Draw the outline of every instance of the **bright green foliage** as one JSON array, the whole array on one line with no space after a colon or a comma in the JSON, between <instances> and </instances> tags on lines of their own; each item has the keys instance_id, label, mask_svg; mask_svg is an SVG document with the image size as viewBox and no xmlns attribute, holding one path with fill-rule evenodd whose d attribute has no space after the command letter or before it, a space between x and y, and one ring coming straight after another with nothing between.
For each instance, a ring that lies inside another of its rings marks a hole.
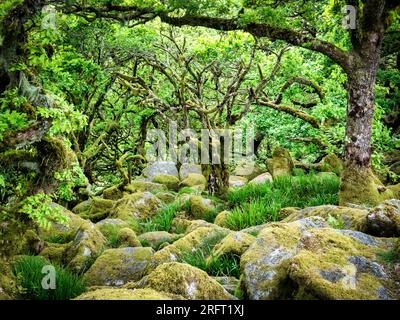
<instances>
[{"instance_id":1,"label":"bright green foliage","mask_svg":"<svg viewBox=\"0 0 400 320\"><path fill-rule=\"evenodd\" d=\"M40 227L48 229L50 228L52 222L64 224L68 221L68 217L62 214L62 208L54 205L53 207L51 197L47 195L42 193L37 194L29 197L24 200L23 205L20 212L25 214L39 225Z\"/></svg>"},{"instance_id":2,"label":"bright green foliage","mask_svg":"<svg viewBox=\"0 0 400 320\"><path fill-rule=\"evenodd\" d=\"M188 207L188 203L181 204L181 201L174 201L176 202L164 206L154 218L148 220L142 224L143 233L147 232L156 231L164 231L169 232L171 228L173 219L174 219L177 213L183 209Z\"/></svg>"},{"instance_id":3,"label":"bright green foliage","mask_svg":"<svg viewBox=\"0 0 400 320\"><path fill-rule=\"evenodd\" d=\"M229 227L234 230L240 230L252 226L279 220L279 210L286 207L297 207L302 208L327 204L338 205L339 178L332 176L327 176L321 177L314 175L306 175L295 177L280 177L275 179L273 183L268 183L260 185L248 185L240 189L230 192L227 197L229 205L232 209L230 214L227 219Z\"/></svg>"},{"instance_id":4,"label":"bright green foliage","mask_svg":"<svg viewBox=\"0 0 400 320\"><path fill-rule=\"evenodd\" d=\"M17 278L18 285L22 288L21 296L26 299L35 300L66 300L74 298L81 294L85 291L85 287L84 283L80 277L71 273L62 267L57 265L54 266L56 279L56 289L51 289L47 290L42 288L42 279L46 276L46 272L42 273L44 267L49 265L42 257L34 256L23 256L18 258L13 267L13 271Z\"/></svg>"},{"instance_id":5,"label":"bright green foliage","mask_svg":"<svg viewBox=\"0 0 400 320\"><path fill-rule=\"evenodd\" d=\"M198 250L191 252L186 252L181 255L181 259L182 261L207 272L209 275L216 276L232 276L238 278L240 277L240 258L235 255L224 255L217 257L213 255L212 250L213 246L206 246L206 248L202 250Z\"/></svg>"}]
</instances>

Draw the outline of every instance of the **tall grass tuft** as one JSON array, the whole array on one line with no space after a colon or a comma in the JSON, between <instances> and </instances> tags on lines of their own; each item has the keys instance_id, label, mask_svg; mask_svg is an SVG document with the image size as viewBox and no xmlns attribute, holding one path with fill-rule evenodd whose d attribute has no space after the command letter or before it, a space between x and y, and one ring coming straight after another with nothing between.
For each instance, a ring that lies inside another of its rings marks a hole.
<instances>
[{"instance_id":1,"label":"tall grass tuft","mask_svg":"<svg viewBox=\"0 0 400 320\"><path fill-rule=\"evenodd\" d=\"M13 266L13 272L17 279L18 284L22 289L21 297L26 299L33 300L66 300L74 298L81 294L85 291L85 285L81 277L70 272L62 267L57 265L53 265L55 269L55 274L56 288L47 290L42 288L42 281L46 274L47 273L42 273L43 267L49 265L44 258L37 256L24 256L17 259Z\"/></svg>"},{"instance_id":2,"label":"tall grass tuft","mask_svg":"<svg viewBox=\"0 0 400 320\"><path fill-rule=\"evenodd\" d=\"M278 221L280 219L279 214L280 209L287 207L297 207L302 208L314 206L330 204L334 205L338 204L339 178L335 176L319 176L313 174L293 177L280 177L274 180L274 182L257 185L250 184L242 188L231 191L227 196L227 200L231 211L227 221L228 227L234 230L241 230L248 227L262 224L268 222Z\"/></svg>"}]
</instances>

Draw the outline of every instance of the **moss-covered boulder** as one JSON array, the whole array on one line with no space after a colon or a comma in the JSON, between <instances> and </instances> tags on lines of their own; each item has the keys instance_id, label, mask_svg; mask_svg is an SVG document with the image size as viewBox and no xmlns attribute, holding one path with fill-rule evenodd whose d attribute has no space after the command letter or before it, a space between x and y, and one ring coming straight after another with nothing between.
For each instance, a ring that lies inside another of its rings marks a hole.
<instances>
[{"instance_id":1,"label":"moss-covered boulder","mask_svg":"<svg viewBox=\"0 0 400 320\"><path fill-rule=\"evenodd\" d=\"M120 288L106 288L87 292L81 295L73 300L183 300L183 297L147 288L145 289L138 289L132 290Z\"/></svg>"},{"instance_id":2,"label":"moss-covered boulder","mask_svg":"<svg viewBox=\"0 0 400 320\"><path fill-rule=\"evenodd\" d=\"M202 175L202 170L201 165L185 163L181 165L179 172L180 179L183 180L187 178L189 174L197 174Z\"/></svg>"},{"instance_id":3,"label":"moss-covered boulder","mask_svg":"<svg viewBox=\"0 0 400 320\"><path fill-rule=\"evenodd\" d=\"M335 154L331 153L324 157L322 161L321 162L323 170L328 172L332 172L339 176L343 170L343 161Z\"/></svg>"},{"instance_id":4,"label":"moss-covered boulder","mask_svg":"<svg viewBox=\"0 0 400 320\"><path fill-rule=\"evenodd\" d=\"M150 165L143 170L143 175L148 178L151 179L159 175L171 175L176 177L179 178L179 174L175 164L174 162L164 161L159 161L161 162L156 162Z\"/></svg>"},{"instance_id":5,"label":"moss-covered boulder","mask_svg":"<svg viewBox=\"0 0 400 320\"><path fill-rule=\"evenodd\" d=\"M232 232L223 239L214 247L213 252L213 257L220 257L226 255L230 255L241 256L250 246L257 238L247 233L239 232Z\"/></svg>"},{"instance_id":6,"label":"moss-covered boulder","mask_svg":"<svg viewBox=\"0 0 400 320\"><path fill-rule=\"evenodd\" d=\"M154 192L167 191L167 187L164 185L147 181L140 180L136 180L129 184L124 187L124 191L131 194L133 193L142 192Z\"/></svg>"},{"instance_id":7,"label":"moss-covered boulder","mask_svg":"<svg viewBox=\"0 0 400 320\"><path fill-rule=\"evenodd\" d=\"M196 195L190 195L189 197L190 215L195 219L201 219L206 220L215 212L216 208L214 202L210 199L204 198L200 196Z\"/></svg>"},{"instance_id":8,"label":"moss-covered boulder","mask_svg":"<svg viewBox=\"0 0 400 320\"><path fill-rule=\"evenodd\" d=\"M116 236L121 229L130 227L128 223L120 219L105 219L96 223L95 226L108 240L112 237Z\"/></svg>"},{"instance_id":9,"label":"moss-covered boulder","mask_svg":"<svg viewBox=\"0 0 400 320\"><path fill-rule=\"evenodd\" d=\"M248 298L255 300L282 298L281 286L287 279L287 267L290 260L297 252L297 247L300 239L303 232L310 228L327 227L327 223L322 218L316 217L312 217L289 223L273 223L263 229L249 248L241 257L240 263L242 276L241 279L241 284Z\"/></svg>"},{"instance_id":10,"label":"moss-covered boulder","mask_svg":"<svg viewBox=\"0 0 400 320\"><path fill-rule=\"evenodd\" d=\"M312 207L297 210L294 208L288 211L292 213L281 221L286 222L291 222L305 218L309 217L318 216L323 218L327 221L329 221L333 218L337 223L337 227L344 229L350 229L358 231L365 232L366 231L366 227L368 211L364 209L347 207L336 206L330 205L326 205L322 206Z\"/></svg>"},{"instance_id":11,"label":"moss-covered boulder","mask_svg":"<svg viewBox=\"0 0 400 320\"><path fill-rule=\"evenodd\" d=\"M155 175L157 176L153 177L152 182L164 185L170 190L177 191L179 190L179 182L180 184L179 178L173 175L163 174L159 175Z\"/></svg>"},{"instance_id":12,"label":"moss-covered boulder","mask_svg":"<svg viewBox=\"0 0 400 320\"><path fill-rule=\"evenodd\" d=\"M138 281L152 269L153 265L153 257L154 253L153 249L140 247L133 248L127 247L128 248L110 249L106 250L95 262L85 274L84 279L88 286L121 286L130 281Z\"/></svg>"},{"instance_id":13,"label":"moss-covered boulder","mask_svg":"<svg viewBox=\"0 0 400 320\"><path fill-rule=\"evenodd\" d=\"M272 182L273 181L273 177L272 176L269 172L266 172L256 177L249 182L251 184L263 184L268 182Z\"/></svg>"},{"instance_id":14,"label":"moss-covered boulder","mask_svg":"<svg viewBox=\"0 0 400 320\"><path fill-rule=\"evenodd\" d=\"M157 198L165 204L169 204L173 203L176 199L176 195L172 193L168 192L160 192L155 194Z\"/></svg>"},{"instance_id":15,"label":"moss-covered boulder","mask_svg":"<svg viewBox=\"0 0 400 320\"><path fill-rule=\"evenodd\" d=\"M138 238L136 234L132 229L128 228L124 228L120 229L117 235L117 241L119 245L119 247L140 247L141 243Z\"/></svg>"},{"instance_id":16,"label":"moss-covered boulder","mask_svg":"<svg viewBox=\"0 0 400 320\"><path fill-rule=\"evenodd\" d=\"M242 276L241 281L243 288L250 299L322 299L326 300L349 299L387 299L396 298L395 284L387 272L379 257L382 252L393 247L393 239L385 240L376 238L357 231L347 230L338 230L327 227L325 221L318 217L312 217L289 223L278 223L272 224L261 231L256 240L242 256L241 261Z\"/></svg>"},{"instance_id":17,"label":"moss-covered boulder","mask_svg":"<svg viewBox=\"0 0 400 320\"><path fill-rule=\"evenodd\" d=\"M72 243L62 244L52 243L48 243L45 247L40 253L39 255L43 257L47 260L51 262L59 265L63 265L65 262L67 253Z\"/></svg>"},{"instance_id":18,"label":"moss-covered boulder","mask_svg":"<svg viewBox=\"0 0 400 320\"><path fill-rule=\"evenodd\" d=\"M146 288L151 288L158 291L162 291L181 296L190 300L230 300L234 298L216 281L205 272L187 264L173 262L171 263L167 263L159 266L146 277L141 284Z\"/></svg>"},{"instance_id":19,"label":"moss-covered boulder","mask_svg":"<svg viewBox=\"0 0 400 320\"><path fill-rule=\"evenodd\" d=\"M234 176L238 176L246 178L247 180L251 180L253 179L262 173L261 169L257 165L253 163L249 163L249 161L241 161L236 167L233 173Z\"/></svg>"},{"instance_id":20,"label":"moss-covered boulder","mask_svg":"<svg viewBox=\"0 0 400 320\"><path fill-rule=\"evenodd\" d=\"M83 272L89 268L99 254L101 253L107 242L106 238L103 235L91 222L87 221L87 224L82 225L77 232L73 241L69 247L65 254L68 265L69 268L78 273Z\"/></svg>"},{"instance_id":21,"label":"moss-covered boulder","mask_svg":"<svg viewBox=\"0 0 400 320\"><path fill-rule=\"evenodd\" d=\"M288 273L289 277L296 285L298 289L294 295L295 299L351 300L378 300L399 299L398 292L391 290L397 286L390 277L380 260L379 255L386 247L385 243L361 233L353 231L349 233L345 233L332 229L312 229L309 234L303 235L302 242L306 239L304 247L289 263Z\"/></svg>"},{"instance_id":22,"label":"moss-covered boulder","mask_svg":"<svg viewBox=\"0 0 400 320\"><path fill-rule=\"evenodd\" d=\"M232 188L237 188L245 186L248 182L248 179L244 177L236 176L230 176L229 179L229 186Z\"/></svg>"},{"instance_id":23,"label":"moss-covered boulder","mask_svg":"<svg viewBox=\"0 0 400 320\"><path fill-rule=\"evenodd\" d=\"M79 215L81 213L89 210L91 205L92 200L90 199L88 199L76 205L71 211L74 213Z\"/></svg>"},{"instance_id":24,"label":"moss-covered boulder","mask_svg":"<svg viewBox=\"0 0 400 320\"><path fill-rule=\"evenodd\" d=\"M377 206L369 210L367 217L367 225L366 229L367 233L377 236L384 237L400 237L400 200L392 199L393 200L388 200Z\"/></svg>"},{"instance_id":25,"label":"moss-covered boulder","mask_svg":"<svg viewBox=\"0 0 400 320\"><path fill-rule=\"evenodd\" d=\"M151 193L147 192L137 193L127 195L123 198L117 201L114 208L112 212L112 217L127 221L134 219L144 220L152 217L156 215L162 204L160 200L156 196Z\"/></svg>"},{"instance_id":26,"label":"moss-covered boulder","mask_svg":"<svg viewBox=\"0 0 400 320\"><path fill-rule=\"evenodd\" d=\"M233 295L236 293L238 288L239 288L240 282L237 278L233 277L226 276L223 276L219 277L212 277L221 285L222 285L225 290L229 293Z\"/></svg>"},{"instance_id":27,"label":"moss-covered boulder","mask_svg":"<svg viewBox=\"0 0 400 320\"><path fill-rule=\"evenodd\" d=\"M205 190L207 186L207 181L205 177L201 174L193 173L189 173L185 179L180 183L180 187L188 187L190 188L198 186L199 187L203 190Z\"/></svg>"},{"instance_id":28,"label":"moss-covered boulder","mask_svg":"<svg viewBox=\"0 0 400 320\"><path fill-rule=\"evenodd\" d=\"M165 231L155 231L153 232L148 232L140 235L138 238L143 245L145 246L149 246L156 250L160 247L161 244L166 243L172 243L182 237L182 235L172 234L169 233Z\"/></svg>"},{"instance_id":29,"label":"moss-covered boulder","mask_svg":"<svg viewBox=\"0 0 400 320\"><path fill-rule=\"evenodd\" d=\"M123 192L120 185L115 185L104 190L102 195L104 199L113 200L115 200L114 201L122 198L123 196Z\"/></svg>"},{"instance_id":30,"label":"moss-covered boulder","mask_svg":"<svg viewBox=\"0 0 400 320\"><path fill-rule=\"evenodd\" d=\"M270 166L269 170L272 174L274 178L281 176L289 176L293 174L294 164L293 160L288 150L284 148L278 147L274 149L273 156L272 160L269 165Z\"/></svg>"},{"instance_id":31,"label":"moss-covered boulder","mask_svg":"<svg viewBox=\"0 0 400 320\"><path fill-rule=\"evenodd\" d=\"M0 256L0 301L3 300L11 300L16 298L18 291L16 279L12 273L10 265L7 261Z\"/></svg>"},{"instance_id":32,"label":"moss-covered boulder","mask_svg":"<svg viewBox=\"0 0 400 320\"><path fill-rule=\"evenodd\" d=\"M105 199L98 197L93 197L91 200L90 205L88 209L84 211L82 211L78 214L81 218L90 220L93 222L97 222L107 218L110 213L110 212L114 205L114 201L113 200Z\"/></svg>"},{"instance_id":33,"label":"moss-covered boulder","mask_svg":"<svg viewBox=\"0 0 400 320\"><path fill-rule=\"evenodd\" d=\"M229 211L221 211L216 217L214 221L214 224L222 227L227 227L228 223L228 217L230 216L231 212Z\"/></svg>"},{"instance_id":34,"label":"moss-covered boulder","mask_svg":"<svg viewBox=\"0 0 400 320\"><path fill-rule=\"evenodd\" d=\"M183 237L171 244L167 246L155 253L154 258L157 264L161 264L167 262L179 261L183 255L198 250L202 250L204 251L214 246L222 240L226 236L230 233L230 230L225 229L214 225L206 227L199 227L192 231L188 233Z\"/></svg>"}]
</instances>

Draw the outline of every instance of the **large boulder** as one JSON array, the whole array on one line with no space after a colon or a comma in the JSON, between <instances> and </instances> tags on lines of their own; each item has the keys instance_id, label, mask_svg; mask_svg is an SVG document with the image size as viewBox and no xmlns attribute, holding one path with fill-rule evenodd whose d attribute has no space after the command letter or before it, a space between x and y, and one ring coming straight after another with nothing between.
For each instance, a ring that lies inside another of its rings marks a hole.
<instances>
[{"instance_id":1,"label":"large boulder","mask_svg":"<svg viewBox=\"0 0 400 320\"><path fill-rule=\"evenodd\" d=\"M78 231L72 243L68 248L66 255L66 259L68 262L68 267L76 272L83 272L89 268L93 262L96 257L100 254L106 244L107 240L99 230L95 228L94 224L87 222L87 224L82 225Z\"/></svg>"},{"instance_id":2,"label":"large boulder","mask_svg":"<svg viewBox=\"0 0 400 320\"><path fill-rule=\"evenodd\" d=\"M136 234L132 229L128 228L123 228L121 229L120 229L117 235L117 242L120 248L121 247L142 247L141 243Z\"/></svg>"},{"instance_id":3,"label":"large boulder","mask_svg":"<svg viewBox=\"0 0 400 320\"><path fill-rule=\"evenodd\" d=\"M201 174L193 173L189 173L184 180L180 183L180 187L197 187L197 186L203 190L207 187L207 181L205 177Z\"/></svg>"},{"instance_id":4,"label":"large boulder","mask_svg":"<svg viewBox=\"0 0 400 320\"><path fill-rule=\"evenodd\" d=\"M367 217L366 228L367 233L377 236L386 237L400 237L400 200L392 199L393 200L388 200L377 206L369 210Z\"/></svg>"},{"instance_id":5,"label":"large boulder","mask_svg":"<svg viewBox=\"0 0 400 320\"><path fill-rule=\"evenodd\" d=\"M210 246L214 246L221 241L224 237L228 235L231 231L214 225L209 225L211 226L201 227L201 226L189 232L184 236L178 240L156 252L154 258L157 264L161 264L166 262L170 262L179 261L186 254L196 252L197 250L204 251L208 250Z\"/></svg>"},{"instance_id":6,"label":"large boulder","mask_svg":"<svg viewBox=\"0 0 400 320\"><path fill-rule=\"evenodd\" d=\"M121 286L130 281L138 281L152 269L153 265L153 258L154 252L152 248L134 247L136 248L126 247L128 248L110 249L106 250L94 263L84 276L85 283L89 286Z\"/></svg>"},{"instance_id":7,"label":"large boulder","mask_svg":"<svg viewBox=\"0 0 400 320\"><path fill-rule=\"evenodd\" d=\"M236 176L230 176L229 179L229 186L232 188L237 188L245 186L248 182L248 179L244 177Z\"/></svg>"},{"instance_id":8,"label":"large boulder","mask_svg":"<svg viewBox=\"0 0 400 320\"><path fill-rule=\"evenodd\" d=\"M173 262L171 263L166 263L159 266L140 282L133 285L153 289L157 291L162 291L181 296L190 300L230 300L234 298L216 281L205 272L187 264Z\"/></svg>"},{"instance_id":9,"label":"large boulder","mask_svg":"<svg viewBox=\"0 0 400 320\"><path fill-rule=\"evenodd\" d=\"M251 179L250 184L263 184L268 182L272 182L273 180L273 179L272 175L268 172L267 172L258 176L252 180Z\"/></svg>"},{"instance_id":10,"label":"large boulder","mask_svg":"<svg viewBox=\"0 0 400 320\"><path fill-rule=\"evenodd\" d=\"M179 174L175 163L174 162L164 161L159 161L161 162L156 162L150 165L143 170L143 175L148 178L151 179L159 175L171 175L176 177L179 178Z\"/></svg>"},{"instance_id":11,"label":"large boulder","mask_svg":"<svg viewBox=\"0 0 400 320\"><path fill-rule=\"evenodd\" d=\"M80 211L78 215L84 219L88 219L94 222L97 222L108 217L109 214L114 205L114 201L109 199L106 199L98 197L93 197L90 202L90 204L87 209L88 210Z\"/></svg>"},{"instance_id":12,"label":"large boulder","mask_svg":"<svg viewBox=\"0 0 400 320\"><path fill-rule=\"evenodd\" d=\"M272 160L269 165L270 166L269 170L272 174L274 178L281 176L289 176L293 174L294 164L293 160L288 150L284 148L278 147L274 149L273 156Z\"/></svg>"},{"instance_id":13,"label":"large boulder","mask_svg":"<svg viewBox=\"0 0 400 320\"><path fill-rule=\"evenodd\" d=\"M324 157L321 163L324 171L331 172L332 172L340 176L340 175L343 170L343 161L335 154L331 153Z\"/></svg>"},{"instance_id":14,"label":"large boulder","mask_svg":"<svg viewBox=\"0 0 400 320\"><path fill-rule=\"evenodd\" d=\"M73 300L183 300L183 297L151 289L137 289L133 290L121 288L105 288L87 292L81 295Z\"/></svg>"},{"instance_id":15,"label":"large boulder","mask_svg":"<svg viewBox=\"0 0 400 320\"><path fill-rule=\"evenodd\" d=\"M234 255L240 257L250 246L256 239L255 237L249 234L241 232L232 232L223 239L214 247L213 252L213 257L219 257L227 255Z\"/></svg>"},{"instance_id":16,"label":"large boulder","mask_svg":"<svg viewBox=\"0 0 400 320\"><path fill-rule=\"evenodd\" d=\"M312 217L289 223L275 223L263 229L241 258L242 286L250 299L322 299L326 300L349 299L387 299L396 298L397 293L391 289L396 287L379 258L381 253L393 247L393 239L385 240L376 238L357 231L347 230L338 230L327 227L326 223L322 218Z\"/></svg>"},{"instance_id":17,"label":"large boulder","mask_svg":"<svg viewBox=\"0 0 400 320\"><path fill-rule=\"evenodd\" d=\"M160 247L161 244L167 243L171 243L183 236L181 235L171 234L165 231L152 231L154 232L149 232L142 234L138 238L143 245L149 246L156 250Z\"/></svg>"},{"instance_id":18,"label":"large boulder","mask_svg":"<svg viewBox=\"0 0 400 320\"><path fill-rule=\"evenodd\" d=\"M53 253L57 256L62 256L69 268L77 272L82 272L86 270L97 256L101 252L107 241L103 235L95 226L91 221L83 219L79 216L54 203L53 207L61 210L61 214L67 218L67 222L63 224L52 222L49 229L40 228L38 234L40 238L51 243L55 239L63 244L69 244L62 247L57 248L50 246L54 249L48 249L47 255L54 256ZM60 252L65 248L65 252Z\"/></svg>"},{"instance_id":19,"label":"large boulder","mask_svg":"<svg viewBox=\"0 0 400 320\"><path fill-rule=\"evenodd\" d=\"M201 165L191 164L187 163L183 163L185 164L182 164L179 171L179 175L181 179L182 180L186 179L189 175L190 174L195 174L202 175L202 170Z\"/></svg>"},{"instance_id":20,"label":"large boulder","mask_svg":"<svg viewBox=\"0 0 400 320\"><path fill-rule=\"evenodd\" d=\"M200 196L194 195L190 195L189 197L190 215L195 219L201 219L206 220L214 213L216 209L214 201L210 199L204 198Z\"/></svg>"},{"instance_id":21,"label":"large boulder","mask_svg":"<svg viewBox=\"0 0 400 320\"><path fill-rule=\"evenodd\" d=\"M241 161L236 167L234 171L234 175L237 176L243 177L249 180L250 180L256 177L262 173L261 169L255 164L250 161Z\"/></svg>"},{"instance_id":22,"label":"large boulder","mask_svg":"<svg viewBox=\"0 0 400 320\"><path fill-rule=\"evenodd\" d=\"M112 212L112 217L127 221L131 219L135 219L144 220L155 216L162 205L161 201L157 197L151 193L147 192L140 192L128 195L123 198L117 201L114 208Z\"/></svg>"},{"instance_id":23,"label":"large boulder","mask_svg":"<svg viewBox=\"0 0 400 320\"><path fill-rule=\"evenodd\" d=\"M178 191L179 189L179 182L180 184L179 178L173 175L164 174L160 174L153 177L152 181L153 183L157 183L166 186L169 190Z\"/></svg>"},{"instance_id":24,"label":"large boulder","mask_svg":"<svg viewBox=\"0 0 400 320\"><path fill-rule=\"evenodd\" d=\"M330 205L322 205L324 206L308 207L310 208L300 209L290 208L290 210L285 210L291 212L286 218L281 221L286 222L291 222L305 218L309 217L318 216L324 218L327 222L333 217L338 223L342 223L342 228L346 229L350 229L359 231L364 232L366 231L366 227L368 211L366 209L346 207Z\"/></svg>"},{"instance_id":25,"label":"large boulder","mask_svg":"<svg viewBox=\"0 0 400 320\"><path fill-rule=\"evenodd\" d=\"M167 191L167 187L164 185L157 183L141 180L136 180L131 183L127 185L124 187L124 191L128 193L147 192L151 192L151 193L159 191Z\"/></svg>"}]
</instances>

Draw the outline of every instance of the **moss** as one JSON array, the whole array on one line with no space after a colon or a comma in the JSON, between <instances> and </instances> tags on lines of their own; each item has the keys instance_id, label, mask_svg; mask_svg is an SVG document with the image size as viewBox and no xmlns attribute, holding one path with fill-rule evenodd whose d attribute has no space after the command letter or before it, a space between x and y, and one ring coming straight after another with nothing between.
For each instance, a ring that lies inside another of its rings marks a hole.
<instances>
[{"instance_id":1,"label":"moss","mask_svg":"<svg viewBox=\"0 0 400 320\"><path fill-rule=\"evenodd\" d=\"M132 183L124 187L124 190L129 193L146 192L167 191L167 187L161 184L157 183L150 182L144 181L133 181Z\"/></svg>"},{"instance_id":2,"label":"moss","mask_svg":"<svg viewBox=\"0 0 400 320\"><path fill-rule=\"evenodd\" d=\"M142 245L141 244L139 240L134 231L129 228L124 228L120 230L119 230L117 238L118 243L120 247L139 247Z\"/></svg>"},{"instance_id":3,"label":"moss","mask_svg":"<svg viewBox=\"0 0 400 320\"><path fill-rule=\"evenodd\" d=\"M133 219L144 220L148 219L156 215L158 211L161 206L161 201L156 197L152 194L148 192L141 193L136 193L128 195L121 199L117 201L114 208L112 212L112 216L121 220L128 221Z\"/></svg>"},{"instance_id":4,"label":"moss","mask_svg":"<svg viewBox=\"0 0 400 320\"><path fill-rule=\"evenodd\" d=\"M278 147L274 149L272 162L271 163L271 168L270 173L271 171L274 178L280 176L292 175L293 173L294 163L292 158L288 150L284 148Z\"/></svg>"},{"instance_id":5,"label":"moss","mask_svg":"<svg viewBox=\"0 0 400 320\"><path fill-rule=\"evenodd\" d=\"M122 198L123 197L123 193L120 189L120 186L118 185L105 189L103 192L103 197L104 199L113 200L117 200Z\"/></svg>"},{"instance_id":6,"label":"moss","mask_svg":"<svg viewBox=\"0 0 400 320\"><path fill-rule=\"evenodd\" d=\"M393 191L384 187L377 177L374 174L370 168L362 168L352 165L347 165L343 171L341 179L339 198L340 205L355 204L377 205L385 200L392 199L394 195Z\"/></svg>"},{"instance_id":7,"label":"moss","mask_svg":"<svg viewBox=\"0 0 400 320\"><path fill-rule=\"evenodd\" d=\"M172 243L182 237L182 235L171 234L167 232L163 231L154 231L156 232L151 232L145 233L139 236L139 239L141 243L145 243L149 246L156 250L160 247L161 244L165 243L170 244L168 243Z\"/></svg>"},{"instance_id":8,"label":"moss","mask_svg":"<svg viewBox=\"0 0 400 320\"><path fill-rule=\"evenodd\" d=\"M212 200L206 199L200 196L192 195L191 194L189 198L190 212L191 216L196 219L202 219L207 220L208 217L214 213L215 209Z\"/></svg>"},{"instance_id":9,"label":"moss","mask_svg":"<svg viewBox=\"0 0 400 320\"><path fill-rule=\"evenodd\" d=\"M91 291L83 294L74 300L183 300L183 297L175 295L169 293L161 292L149 288L143 289L137 289L133 290L125 289L103 289Z\"/></svg>"},{"instance_id":10,"label":"moss","mask_svg":"<svg viewBox=\"0 0 400 320\"><path fill-rule=\"evenodd\" d=\"M207 181L205 177L201 174L193 173L189 173L185 179L180 183L180 187L193 187L198 186L205 190L207 186Z\"/></svg>"},{"instance_id":11,"label":"moss","mask_svg":"<svg viewBox=\"0 0 400 320\"><path fill-rule=\"evenodd\" d=\"M162 184L160 185L164 185L170 190L178 191L179 189L179 179L175 176L171 175L163 174L162 175L158 175L153 178L152 181L152 182Z\"/></svg>"},{"instance_id":12,"label":"moss","mask_svg":"<svg viewBox=\"0 0 400 320\"><path fill-rule=\"evenodd\" d=\"M129 281L135 281L139 280L149 272L152 268L154 251L150 248L137 247L135 248L131 248L109 249L103 252L103 254L99 257L85 274L84 279L89 286L97 285L114 286L121 286Z\"/></svg>"},{"instance_id":13,"label":"moss","mask_svg":"<svg viewBox=\"0 0 400 320\"><path fill-rule=\"evenodd\" d=\"M73 213L78 214L82 213L86 211L90 210L91 202L91 200L87 200L85 201L84 201L75 206L72 210Z\"/></svg>"},{"instance_id":14,"label":"moss","mask_svg":"<svg viewBox=\"0 0 400 320\"><path fill-rule=\"evenodd\" d=\"M168 192L160 192L156 194L156 197L162 201L162 202L166 204L170 204L174 202L176 198L177 197L173 194Z\"/></svg>"},{"instance_id":15,"label":"moss","mask_svg":"<svg viewBox=\"0 0 400 320\"><path fill-rule=\"evenodd\" d=\"M219 242L226 236L228 235L230 231L216 226L211 226L207 227L199 227L194 230L190 232L180 239L176 241L172 244L167 246L161 250L155 253L154 257L157 264L161 264L165 262L177 261L182 254L189 252L193 252L193 250L204 250L214 246Z\"/></svg>"},{"instance_id":16,"label":"moss","mask_svg":"<svg viewBox=\"0 0 400 320\"><path fill-rule=\"evenodd\" d=\"M16 280L11 271L11 268L9 263L1 257L0 258L0 301L3 300L10 300L15 299L18 293L18 289L16 284Z\"/></svg>"},{"instance_id":17,"label":"moss","mask_svg":"<svg viewBox=\"0 0 400 320\"><path fill-rule=\"evenodd\" d=\"M318 216L324 218L327 222L330 216L331 217L344 222L344 228L364 232L366 231L367 223L367 219L368 211L366 210L356 208L333 206L327 205L329 206L324 206L312 207L300 210L293 209L292 213L282 221L285 222L290 222L302 219L307 217Z\"/></svg>"},{"instance_id":18,"label":"moss","mask_svg":"<svg viewBox=\"0 0 400 320\"><path fill-rule=\"evenodd\" d=\"M210 277L203 271L187 264L172 262L174 263L167 263L157 267L154 271L150 273L146 280L146 287L161 291L162 290L173 294L182 296L187 299L192 300L231 300L232 296L215 280Z\"/></svg>"},{"instance_id":19,"label":"moss","mask_svg":"<svg viewBox=\"0 0 400 320\"><path fill-rule=\"evenodd\" d=\"M214 221L214 224L223 227L227 227L228 225L228 218L230 214L230 212L228 211L221 211L217 216Z\"/></svg>"},{"instance_id":20,"label":"moss","mask_svg":"<svg viewBox=\"0 0 400 320\"><path fill-rule=\"evenodd\" d=\"M399 199L400 199L400 183L395 185L389 186L388 185L388 189L392 191L393 193L394 198Z\"/></svg>"},{"instance_id":21,"label":"moss","mask_svg":"<svg viewBox=\"0 0 400 320\"><path fill-rule=\"evenodd\" d=\"M110 212L114 205L114 201L113 200L105 199L98 197L94 197L91 202L89 210L82 212L78 215L84 219L88 219L94 222L97 222L107 218L110 213Z\"/></svg>"},{"instance_id":22,"label":"moss","mask_svg":"<svg viewBox=\"0 0 400 320\"><path fill-rule=\"evenodd\" d=\"M230 234L224 238L221 242L216 245L213 250L213 256L218 258L224 255L234 255L241 256L250 246L256 239L254 236L244 233L240 232L236 232Z\"/></svg>"},{"instance_id":23,"label":"moss","mask_svg":"<svg viewBox=\"0 0 400 320\"><path fill-rule=\"evenodd\" d=\"M331 153L324 157L323 161L321 162L327 166L325 170L326 171L332 172L340 176L343 170L343 163L341 159L335 154Z\"/></svg>"},{"instance_id":24,"label":"moss","mask_svg":"<svg viewBox=\"0 0 400 320\"><path fill-rule=\"evenodd\" d=\"M66 254L66 260L69 261L67 266L72 270L77 273L81 273L85 271L89 268L96 258L102 251L107 242L105 237L102 234L102 233L95 228L94 225L88 222L87 224L83 225L77 232L74 240L71 246L68 250Z\"/></svg>"},{"instance_id":25,"label":"moss","mask_svg":"<svg viewBox=\"0 0 400 320\"><path fill-rule=\"evenodd\" d=\"M43 249L40 253L40 256L44 257L44 258L52 263L59 264L57 265L62 265L64 264L67 250L71 247L71 243L67 243L69 244L50 244Z\"/></svg>"},{"instance_id":26,"label":"moss","mask_svg":"<svg viewBox=\"0 0 400 320\"><path fill-rule=\"evenodd\" d=\"M108 240L113 237L116 236L121 229L129 227L128 223L120 219L106 219L96 223L95 227L108 239Z\"/></svg>"},{"instance_id":27,"label":"moss","mask_svg":"<svg viewBox=\"0 0 400 320\"><path fill-rule=\"evenodd\" d=\"M312 230L315 242L313 246L300 252L297 256L292 259L289 269L289 274L291 279L296 282L301 289L300 292L305 292L309 295L319 299L343 299L347 300L351 299L362 300L379 298L379 290L382 286L382 280L371 274L363 272L359 272L354 264L349 263L349 257L365 257L369 259L374 259L376 252L376 248L371 248L361 244L353 239L329 229ZM338 274L337 278L329 279L328 274Z\"/></svg>"}]
</instances>

